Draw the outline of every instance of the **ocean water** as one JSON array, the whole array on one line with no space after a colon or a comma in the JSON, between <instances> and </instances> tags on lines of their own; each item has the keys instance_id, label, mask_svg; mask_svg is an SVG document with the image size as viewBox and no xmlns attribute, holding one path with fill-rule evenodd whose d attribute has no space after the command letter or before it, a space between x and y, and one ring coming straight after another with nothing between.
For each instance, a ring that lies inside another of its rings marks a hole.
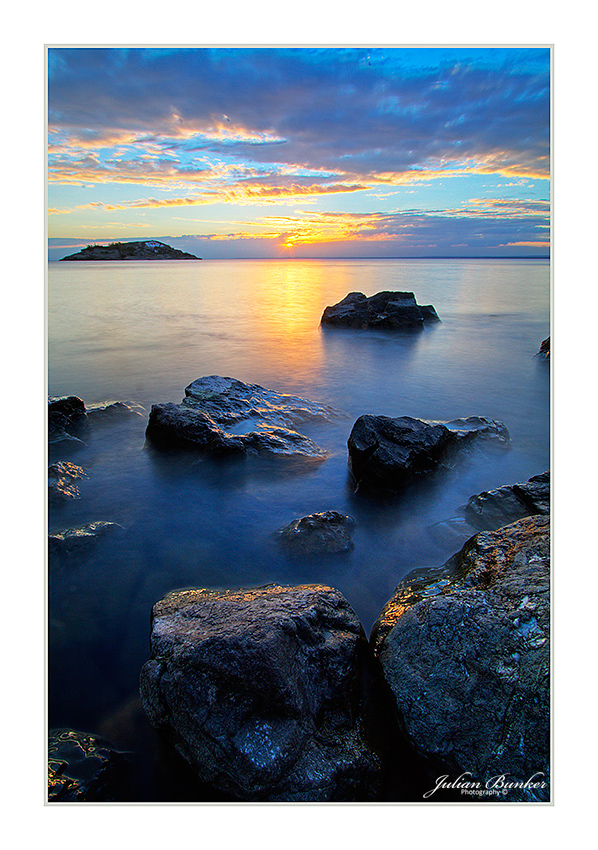
<instances>
[{"instance_id":1,"label":"ocean water","mask_svg":"<svg viewBox=\"0 0 598 850\"><path fill-rule=\"evenodd\" d=\"M441 565L461 547L434 530L435 524L454 516L472 494L540 474L550 466L550 366L535 355L549 333L550 272L548 260L294 260L48 264L48 391L50 396L77 395L88 405L120 399L139 406L142 416L95 430L85 449L63 457L85 468L78 501L49 511L50 533L98 520L117 522L126 529L122 538L107 539L91 554L48 569L48 707L50 728L64 726L108 735L119 746L148 753L157 745L139 713L138 675L149 654L150 606L170 590L191 586L226 587L319 582L337 587L352 604L367 633L400 579L413 568ZM303 465L261 460L206 462L185 456L160 455L145 444L144 432L151 403L181 401L188 383L205 375L224 375L333 405L347 414L337 422L302 429L331 454L323 463ZM496 455L477 454L442 475L422 483L393 500L355 495L347 468L347 439L356 417L366 413L444 420L478 414L505 422L513 439L510 451ZM434 304L442 322L416 334L319 327L322 310L354 290L370 295L382 290L413 290L419 304ZM353 551L299 560L281 554L271 533L293 519L328 508L352 515L356 521ZM148 766L132 795L141 800L169 798Z\"/></svg>"}]
</instances>

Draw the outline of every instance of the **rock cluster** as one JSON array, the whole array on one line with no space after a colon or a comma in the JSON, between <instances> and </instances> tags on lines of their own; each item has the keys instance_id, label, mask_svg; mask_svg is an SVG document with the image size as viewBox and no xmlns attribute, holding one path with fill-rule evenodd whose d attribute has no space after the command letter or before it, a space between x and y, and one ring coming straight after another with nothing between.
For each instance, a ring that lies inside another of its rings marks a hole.
<instances>
[{"instance_id":1,"label":"rock cluster","mask_svg":"<svg viewBox=\"0 0 598 850\"><path fill-rule=\"evenodd\" d=\"M426 757L442 760L456 775L466 772L482 783L502 773L523 783L534 775L541 784L533 788L516 787L501 799L520 800L548 800L550 735L549 716L550 545L548 516L524 518L498 531L479 533L439 571L413 573L402 581L373 628L371 641L386 681L393 694L399 718L415 747Z\"/></svg>"},{"instance_id":2,"label":"rock cluster","mask_svg":"<svg viewBox=\"0 0 598 850\"><path fill-rule=\"evenodd\" d=\"M509 433L503 423L478 416L444 422L431 422L408 417L394 417L363 415L355 422L348 441L349 463L357 488L366 488L374 490L398 491L420 476L432 472L440 466L452 463L457 453L473 443L487 447L508 448L510 441Z\"/></svg>"},{"instance_id":3,"label":"rock cluster","mask_svg":"<svg viewBox=\"0 0 598 850\"><path fill-rule=\"evenodd\" d=\"M385 291L368 297L359 292L351 292L341 301L334 305L326 307L321 319L321 324L355 328L380 328L398 330L424 329L425 323L436 323L441 321L432 305L423 306L418 305L413 292Z\"/></svg>"},{"instance_id":4,"label":"rock cluster","mask_svg":"<svg viewBox=\"0 0 598 850\"><path fill-rule=\"evenodd\" d=\"M169 594L154 606L152 613L151 658L141 670L140 688L143 704L151 723L170 737L181 754L194 766L201 780L242 800L301 801L361 800L369 798L375 789L380 760L369 746L364 726L360 669L368 649L364 632L355 614L339 591L318 584L287 588L275 585L260 588L218 591L196 589Z\"/></svg>"}]
</instances>

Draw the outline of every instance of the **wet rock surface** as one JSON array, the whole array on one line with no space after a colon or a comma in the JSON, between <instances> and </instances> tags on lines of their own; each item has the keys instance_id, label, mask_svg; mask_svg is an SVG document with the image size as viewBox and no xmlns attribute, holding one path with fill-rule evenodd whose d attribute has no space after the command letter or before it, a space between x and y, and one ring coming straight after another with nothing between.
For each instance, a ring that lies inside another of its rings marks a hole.
<instances>
[{"instance_id":1,"label":"wet rock surface","mask_svg":"<svg viewBox=\"0 0 598 850\"><path fill-rule=\"evenodd\" d=\"M308 423L327 422L343 416L340 411L328 405L318 403L296 396L281 393L253 384L248 384L229 377L207 376L195 380L185 388L184 405L208 414L213 421L222 426L228 427L245 422L251 422L256 426L266 427L273 426L292 428Z\"/></svg>"},{"instance_id":2,"label":"wet rock surface","mask_svg":"<svg viewBox=\"0 0 598 850\"><path fill-rule=\"evenodd\" d=\"M548 515L550 511L550 472L546 471L540 475L534 476L524 483L516 483L512 485L507 485L472 496L463 510L466 521L478 530L486 530L495 529L525 516L540 515Z\"/></svg>"},{"instance_id":3,"label":"wet rock surface","mask_svg":"<svg viewBox=\"0 0 598 850\"><path fill-rule=\"evenodd\" d=\"M384 291L368 297L359 292L351 292L341 301L334 305L326 307L321 318L321 324L355 328L379 328L399 330L415 330L424 328L425 323L437 323L441 321L432 305L418 306L413 292L391 291Z\"/></svg>"},{"instance_id":4,"label":"wet rock surface","mask_svg":"<svg viewBox=\"0 0 598 850\"><path fill-rule=\"evenodd\" d=\"M49 505L54 506L58 506L79 498L80 494L78 486L76 482L87 477L87 473L79 466L66 460L51 464L48 468L48 497Z\"/></svg>"},{"instance_id":5,"label":"wet rock surface","mask_svg":"<svg viewBox=\"0 0 598 850\"><path fill-rule=\"evenodd\" d=\"M48 802L115 802L121 798L127 767L126 757L103 738L69 729L61 729L50 731L48 745Z\"/></svg>"},{"instance_id":6,"label":"wet rock surface","mask_svg":"<svg viewBox=\"0 0 598 850\"><path fill-rule=\"evenodd\" d=\"M142 416L141 410L121 401L116 401L95 405L89 405L86 409L88 420L91 424L96 425L111 424L122 421L126 421L133 418Z\"/></svg>"},{"instance_id":7,"label":"wet rock surface","mask_svg":"<svg viewBox=\"0 0 598 850\"><path fill-rule=\"evenodd\" d=\"M88 429L88 420L84 402L75 396L50 399L48 406L48 435L49 447L54 450L66 447L72 449L85 444L84 438Z\"/></svg>"},{"instance_id":8,"label":"wet rock surface","mask_svg":"<svg viewBox=\"0 0 598 850\"><path fill-rule=\"evenodd\" d=\"M358 489L398 491L420 476L431 473L439 467L453 464L457 455L473 445L491 449L507 449L511 439L505 425L494 420L476 416L444 422L425 421L408 417L394 417L363 415L355 422L348 441L349 465Z\"/></svg>"},{"instance_id":9,"label":"wet rock surface","mask_svg":"<svg viewBox=\"0 0 598 850\"><path fill-rule=\"evenodd\" d=\"M277 531L275 535L281 546L291 554L320 554L344 552L353 548L352 536L355 525L355 521L352 517L343 515L336 511L329 510L294 520Z\"/></svg>"},{"instance_id":10,"label":"wet rock surface","mask_svg":"<svg viewBox=\"0 0 598 850\"><path fill-rule=\"evenodd\" d=\"M443 545L455 544L455 548L462 545L481 530L494 530L526 516L550 515L550 471L531 477L527 482L503 486L474 495L458 510L464 515L452 517L434 524L428 530L433 539Z\"/></svg>"},{"instance_id":11,"label":"wet rock surface","mask_svg":"<svg viewBox=\"0 0 598 850\"><path fill-rule=\"evenodd\" d=\"M61 531L48 536L48 552L51 557L61 557L88 552L103 538L108 535L115 535L124 533L124 528L115 522L101 521L95 521L82 526Z\"/></svg>"},{"instance_id":12,"label":"wet rock surface","mask_svg":"<svg viewBox=\"0 0 598 850\"><path fill-rule=\"evenodd\" d=\"M191 383L185 390L185 397L180 405L170 403L152 405L146 432L147 439L158 448L196 451L211 455L286 455L320 459L327 457L327 452L306 436L295 430L298 425L328 422L343 416L341 412L329 406L312 402L300 397L282 394L228 377L206 376ZM230 433L231 429L240 430L241 426L246 426L246 433Z\"/></svg>"},{"instance_id":13,"label":"wet rock surface","mask_svg":"<svg viewBox=\"0 0 598 850\"><path fill-rule=\"evenodd\" d=\"M289 587L271 585L262 588L218 591L196 589L169 594L153 607L150 660L142 667L140 685L143 705L152 724L167 735L205 783L240 800L301 801L349 801L370 798L375 791L380 761L367 742L363 727L364 712L362 678L369 651L362 627L353 611L339 591L318 584Z\"/></svg>"},{"instance_id":14,"label":"wet rock surface","mask_svg":"<svg viewBox=\"0 0 598 850\"><path fill-rule=\"evenodd\" d=\"M417 750L427 757L441 760L456 777L465 772L483 783L496 775L507 774L510 780L524 783L533 776L547 787L515 787L499 799L518 801L549 799L549 694L550 560L549 517L527 517L498 530L478 534L441 569L413 571L399 585L374 626L370 640L396 703L398 718Z\"/></svg>"},{"instance_id":15,"label":"wet rock surface","mask_svg":"<svg viewBox=\"0 0 598 850\"><path fill-rule=\"evenodd\" d=\"M206 413L181 405L169 403L152 405L146 430L146 439L157 449L193 451L213 456L238 455L277 455L298 456L322 460L327 455L326 451L315 444L310 438L290 429L273 427L259 431L252 431L246 434L235 435L227 433Z\"/></svg>"}]
</instances>

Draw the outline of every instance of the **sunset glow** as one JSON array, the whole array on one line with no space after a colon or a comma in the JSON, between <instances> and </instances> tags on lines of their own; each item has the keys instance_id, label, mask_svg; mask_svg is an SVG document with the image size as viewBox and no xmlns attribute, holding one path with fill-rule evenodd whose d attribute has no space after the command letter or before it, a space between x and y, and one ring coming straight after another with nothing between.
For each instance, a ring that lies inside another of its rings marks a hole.
<instances>
[{"instance_id":1,"label":"sunset glow","mask_svg":"<svg viewBox=\"0 0 598 850\"><path fill-rule=\"evenodd\" d=\"M91 243L154 238L203 257L412 256L547 256L549 251L550 105L550 52L549 48L228 48L48 48L48 226L51 260Z\"/></svg>"}]
</instances>

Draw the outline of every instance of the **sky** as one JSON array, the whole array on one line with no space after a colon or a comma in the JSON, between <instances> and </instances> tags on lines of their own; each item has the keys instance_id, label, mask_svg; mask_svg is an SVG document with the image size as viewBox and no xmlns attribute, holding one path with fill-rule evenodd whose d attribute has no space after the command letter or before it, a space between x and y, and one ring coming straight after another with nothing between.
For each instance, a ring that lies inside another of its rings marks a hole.
<instances>
[{"instance_id":1,"label":"sky","mask_svg":"<svg viewBox=\"0 0 598 850\"><path fill-rule=\"evenodd\" d=\"M235 258L500 256L549 256L550 245L550 50L544 47L314 48L90 48L52 47L48 49L48 141L47 174L49 260L56 260L89 244L156 239L206 259Z\"/></svg>"}]
</instances>

